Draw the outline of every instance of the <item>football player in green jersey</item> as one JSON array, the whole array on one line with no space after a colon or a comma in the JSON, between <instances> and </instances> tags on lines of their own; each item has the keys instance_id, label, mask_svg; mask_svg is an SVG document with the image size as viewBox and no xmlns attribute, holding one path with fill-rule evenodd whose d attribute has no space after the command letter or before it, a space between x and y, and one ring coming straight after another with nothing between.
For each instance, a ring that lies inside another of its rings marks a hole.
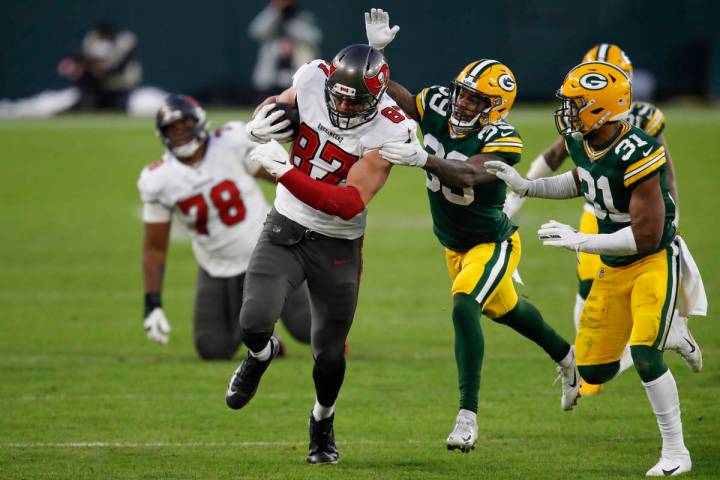
<instances>
[{"instance_id":1,"label":"football player in green jersey","mask_svg":"<svg viewBox=\"0 0 720 480\"><path fill-rule=\"evenodd\" d=\"M676 207L676 226L678 217L678 194L672 162L664 134L665 118L661 110L649 103L634 101L628 112L627 121L658 140L664 146L667 169L666 174L669 191ZM665 348L678 352L684 358L691 370L698 372L702 366L702 356L699 347L688 330L686 318L678 318L673 323L673 331ZM581 252L578 256L577 268L578 284L573 318L577 331L579 319L594 277L601 265L600 259L598 255ZM558 170L568 156L564 140L561 135L556 141L534 160L525 176L530 180L549 176ZM592 47L582 59L582 63L598 61L606 62L622 69L632 81L633 69L631 60L621 48L613 44L602 43ZM579 229L580 233L598 233L598 224L592 204L586 203L580 220ZM504 209L506 214L512 218L523 204L524 198L509 191ZM601 385L595 386L581 382L581 396L593 395L603 390ZM630 351L626 349L621 360L621 372L632 365Z\"/></svg>"},{"instance_id":2,"label":"football player in green jersey","mask_svg":"<svg viewBox=\"0 0 720 480\"><path fill-rule=\"evenodd\" d=\"M517 295L511 278L520 260L521 244L517 228L502 211L505 195L505 184L485 171L484 164L490 160L499 160L511 166L520 160L523 142L515 128L504 121L516 97L516 81L510 69L498 61L486 59L469 63L456 77L451 88L429 87L414 95L392 80L387 90L404 112L418 122L423 133L424 148L406 143L386 143L381 150L382 156L394 164L425 168L427 174L426 183L435 234L445 249L446 264L452 283L453 308L452 317L455 333L455 353L459 379L460 401L455 427L447 439L447 448L468 452L477 442L477 409L484 341L480 321L481 314L512 328L537 344L557 363L562 385L561 408L571 410L578 396L579 380L573 349L543 318L534 306ZM392 40L399 27L390 28L388 14L374 8L366 17L366 28L370 45L382 49Z\"/></svg>"},{"instance_id":3,"label":"football player in green jersey","mask_svg":"<svg viewBox=\"0 0 720 480\"><path fill-rule=\"evenodd\" d=\"M593 206L600 233L586 234L554 221L542 225L538 233L544 244L599 255L602 263L595 277L580 319L575 345L579 372L588 384L603 384L618 374L622 352L629 343L634 365L640 377L657 420L662 438L661 459L647 472L648 476L677 475L691 470L691 460L683 438L677 386L673 377L663 360L663 349L672 321L678 293L680 241L676 238L675 206L669 192L667 177L667 160L665 148L649 134L625 121L631 100L631 82L622 69L604 62L589 62L578 65L568 73L558 94L563 103L556 113L556 124L575 165L574 169L561 175L533 180L524 179L507 163L496 161L486 162L486 170L504 180L513 191L522 196L562 199L583 195Z\"/></svg>"}]
</instances>

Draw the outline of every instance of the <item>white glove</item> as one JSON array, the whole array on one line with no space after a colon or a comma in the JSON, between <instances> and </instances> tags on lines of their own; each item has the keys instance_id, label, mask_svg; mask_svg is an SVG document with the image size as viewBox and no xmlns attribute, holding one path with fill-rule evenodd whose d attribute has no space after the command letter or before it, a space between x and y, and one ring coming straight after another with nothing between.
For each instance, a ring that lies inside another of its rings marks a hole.
<instances>
[{"instance_id":1,"label":"white glove","mask_svg":"<svg viewBox=\"0 0 720 480\"><path fill-rule=\"evenodd\" d=\"M289 160L289 154L282 145L280 145L276 140L272 140L267 143L257 146L250 152L249 157L252 161L259 163L266 171L276 178L279 178L293 168Z\"/></svg>"},{"instance_id":2,"label":"white glove","mask_svg":"<svg viewBox=\"0 0 720 480\"><path fill-rule=\"evenodd\" d=\"M167 344L169 340L169 333L171 329L170 325L161 307L157 307L150 312L144 321L144 326L148 339L164 344Z\"/></svg>"},{"instance_id":3,"label":"white glove","mask_svg":"<svg viewBox=\"0 0 720 480\"><path fill-rule=\"evenodd\" d=\"M285 115L285 112L280 110L267 115L275 106L274 102L262 107L256 114L254 118L246 124L246 131L250 139L259 143L265 143L273 139L280 140L284 140L288 138L288 133L285 129L290 125L290 121L286 119L275 124L273 123Z\"/></svg>"},{"instance_id":4,"label":"white glove","mask_svg":"<svg viewBox=\"0 0 720 480\"><path fill-rule=\"evenodd\" d=\"M383 145L379 152L383 158L392 163L397 165L414 166L422 168L427 163L428 154L418 142L407 143L403 142L390 142Z\"/></svg>"},{"instance_id":5,"label":"white glove","mask_svg":"<svg viewBox=\"0 0 720 480\"><path fill-rule=\"evenodd\" d=\"M517 213L522 206L525 200L525 197L522 197L513 191L511 189L507 194L503 210L506 215L511 218Z\"/></svg>"},{"instance_id":6,"label":"white glove","mask_svg":"<svg viewBox=\"0 0 720 480\"><path fill-rule=\"evenodd\" d=\"M549 222L542 225L538 231L538 238L543 241L543 245L559 247L562 247L575 252L579 251L580 245L587 241L588 235L580 233L570 226L565 224L560 223L554 220L550 220Z\"/></svg>"},{"instance_id":7,"label":"white glove","mask_svg":"<svg viewBox=\"0 0 720 480\"><path fill-rule=\"evenodd\" d=\"M521 196L526 196L529 186L529 181L521 176L513 167L501 161L492 161L487 161L483 164L487 172L488 173L494 175L505 182L510 189Z\"/></svg>"},{"instance_id":8,"label":"white glove","mask_svg":"<svg viewBox=\"0 0 720 480\"><path fill-rule=\"evenodd\" d=\"M366 33L369 45L374 48L381 50L392 42L400 28L399 26L389 27L389 13L380 9L372 8L370 13L365 12L365 21Z\"/></svg>"}]
</instances>

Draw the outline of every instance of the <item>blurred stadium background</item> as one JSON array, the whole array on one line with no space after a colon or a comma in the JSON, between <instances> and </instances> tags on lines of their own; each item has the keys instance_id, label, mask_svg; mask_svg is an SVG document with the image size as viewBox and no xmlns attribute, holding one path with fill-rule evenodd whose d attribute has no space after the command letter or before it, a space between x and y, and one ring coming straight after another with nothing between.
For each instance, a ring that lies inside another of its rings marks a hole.
<instances>
[{"instance_id":1,"label":"blurred stadium background","mask_svg":"<svg viewBox=\"0 0 720 480\"><path fill-rule=\"evenodd\" d=\"M449 82L451 76L475 57L500 58L515 71L519 87L519 101L551 98L565 73L578 62L592 43L616 42L629 54L637 68L650 72L657 79L657 94L661 98L690 95L720 96L720 31L715 23L720 14L720 4L712 0L608 0L590 7L571 0L513 0L464 4L427 0L407 1L391 0L376 3L391 12L391 20L402 26L402 32L387 53L394 77L412 89ZM64 84L55 76L55 64L98 20L108 20L137 34L139 41L138 51L145 70L145 82L167 90L212 97L213 90L249 86L258 45L247 38L247 24L268 2L261 0L212 0L200 3L187 0L149 2L140 0L110 2L34 0L30 9L25 1L12 0L4 2L0 33L3 48L0 57L0 98L25 96L46 88L57 88ZM328 59L347 44L364 42L363 12L375 4L365 1L300 0L301 7L314 13L323 32L322 55Z\"/></svg>"},{"instance_id":2,"label":"blurred stadium background","mask_svg":"<svg viewBox=\"0 0 720 480\"><path fill-rule=\"evenodd\" d=\"M162 151L150 120L115 114L69 114L48 120L0 120L0 220L0 478L440 478L473 476L492 478L638 478L657 458L658 433L637 375L629 371L611 383L604 394L582 400L574 413L560 411L553 365L523 339L485 319L486 353L481 392L479 447L469 455L447 453L443 443L457 406L448 288L441 249L432 235L422 172L397 168L370 210L360 302L350 340L348 372L338 405L337 437L344 458L336 467L312 469L304 465L307 411L312 403L311 359L306 347L289 341L289 357L272 365L253 404L239 413L228 410L222 400L227 379L237 362L201 362L195 357L190 332L196 269L189 243L181 235L172 243L163 295L174 332L167 348L148 342L141 327L142 302L140 201L134 184L142 166L158 158ZM710 106L669 103L681 97L711 99L720 93L720 35L715 25L719 6L713 1L608 1L595 8L573 2L510 1L484 5L451 4L430 1L340 2L304 0L303 7L314 12L324 33L323 54L326 58L346 44L365 40L361 13L373 6L386 7L402 29L388 56L395 77L413 89L432 83L445 83L472 57L499 57L509 64L519 77L520 98L509 118L526 140L522 171L556 136L549 105L528 100L549 101L562 76L592 43L609 40L623 46L637 67L652 73L668 124L666 134L676 167L681 198L681 228L703 273L710 304L709 316L689 323L705 354L705 369L693 375L675 354L665 355L679 385L686 441L693 454L693 478L716 478L720 467L720 368L720 334L715 326L720 286L716 216L720 112ZM101 17L137 33L147 84L212 97L213 89L248 86L257 46L246 37L247 24L265 1L143 2L104 3L77 1L6 2L0 25L0 98L26 95L60 85L53 71L58 58ZM549 218L576 224L582 202L530 201L518 217L524 244L521 269L526 285L522 290L562 334L571 337L575 279L572 253L543 248L535 238L535 227ZM230 119L247 119L251 110L233 107L209 110L214 127Z\"/></svg>"}]
</instances>

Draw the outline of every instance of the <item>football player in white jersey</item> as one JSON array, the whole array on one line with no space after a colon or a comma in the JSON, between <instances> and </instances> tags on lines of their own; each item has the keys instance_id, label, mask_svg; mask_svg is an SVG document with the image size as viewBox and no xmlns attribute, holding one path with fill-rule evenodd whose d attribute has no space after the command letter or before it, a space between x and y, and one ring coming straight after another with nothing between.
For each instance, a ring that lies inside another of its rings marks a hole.
<instances>
[{"instance_id":1,"label":"football player in white jersey","mask_svg":"<svg viewBox=\"0 0 720 480\"><path fill-rule=\"evenodd\" d=\"M294 76L292 86L278 96L267 100L247 126L248 133L263 144L249 154L279 180L275 203L248 267L244 302L240 317L243 339L248 348L248 355L230 379L226 396L228 407L241 409L255 394L261 377L278 349L271 335L275 319L288 290L307 280L313 309L311 346L315 362L313 374L317 399L310 415L310 442L307 460L310 464L336 463L339 458L333 431L334 407L345 373L344 343L350 328L356 307L362 262L361 249L367 214L366 206L384 184L392 166L377 151L387 142L417 142L416 126L386 94L390 71L383 54L368 45L352 45L340 51L331 63L315 60L301 67ZM280 121L281 112L269 112L274 108L273 101L297 106L300 122L290 154L275 139L286 140L287 121Z\"/></svg>"},{"instance_id":2,"label":"football player in white jersey","mask_svg":"<svg viewBox=\"0 0 720 480\"><path fill-rule=\"evenodd\" d=\"M181 95L170 95L165 99L156 116L157 133L167 150L160 160L144 168L137 183L143 203L143 220L145 224L143 255L143 266L145 293L145 329L149 339L163 343L168 342L170 327L162 308L161 294L172 216L187 226L192 239L192 246L199 267L193 326L194 345L202 359L230 359L242 343L238 318L242 302L244 277L251 253L259 237L269 207L254 177L272 178L247 156L256 145L248 139L243 122L229 122L210 135L208 131L205 112L193 98ZM282 319L289 332L301 342L310 343L310 312L306 285L298 284L298 288L290 292L281 314Z\"/></svg>"}]
</instances>

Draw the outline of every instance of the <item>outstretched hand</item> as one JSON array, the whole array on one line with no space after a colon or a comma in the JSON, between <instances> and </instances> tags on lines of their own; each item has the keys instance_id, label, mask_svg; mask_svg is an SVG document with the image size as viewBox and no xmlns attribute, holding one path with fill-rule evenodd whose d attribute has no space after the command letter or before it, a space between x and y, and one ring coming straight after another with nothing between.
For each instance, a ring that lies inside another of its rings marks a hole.
<instances>
[{"instance_id":1,"label":"outstretched hand","mask_svg":"<svg viewBox=\"0 0 720 480\"><path fill-rule=\"evenodd\" d=\"M392 42L400 28L397 25L390 28L389 23L389 13L379 9L374 8L369 12L364 13L365 19L366 33L369 45L374 48L381 50Z\"/></svg>"}]
</instances>

